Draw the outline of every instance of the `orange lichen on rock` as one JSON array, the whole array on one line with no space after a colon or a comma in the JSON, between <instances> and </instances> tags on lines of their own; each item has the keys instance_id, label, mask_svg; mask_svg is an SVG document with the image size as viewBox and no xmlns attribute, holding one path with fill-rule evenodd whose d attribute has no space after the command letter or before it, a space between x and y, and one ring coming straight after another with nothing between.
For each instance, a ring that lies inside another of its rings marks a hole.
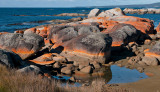
<instances>
[{"instance_id":1,"label":"orange lichen on rock","mask_svg":"<svg viewBox=\"0 0 160 92\"><path fill-rule=\"evenodd\" d=\"M145 48L144 53L149 52L150 49L146 49Z\"/></svg>"},{"instance_id":2,"label":"orange lichen on rock","mask_svg":"<svg viewBox=\"0 0 160 92\"><path fill-rule=\"evenodd\" d=\"M56 62L52 59L54 55L51 53L47 53L45 54L44 54L41 56L32 60L28 60L31 62L42 65L46 65L55 63Z\"/></svg>"},{"instance_id":3,"label":"orange lichen on rock","mask_svg":"<svg viewBox=\"0 0 160 92\"><path fill-rule=\"evenodd\" d=\"M50 40L45 38L44 37L44 41L45 45L51 45Z\"/></svg>"},{"instance_id":4,"label":"orange lichen on rock","mask_svg":"<svg viewBox=\"0 0 160 92\"><path fill-rule=\"evenodd\" d=\"M92 23L87 22L86 23L82 23L80 24L86 25L90 25Z\"/></svg>"},{"instance_id":5,"label":"orange lichen on rock","mask_svg":"<svg viewBox=\"0 0 160 92\"><path fill-rule=\"evenodd\" d=\"M100 27L103 28L107 29L101 32L106 33L108 33L106 34L110 33L110 31L115 25L120 24L116 21L106 21L102 22L98 22L100 23Z\"/></svg>"},{"instance_id":6,"label":"orange lichen on rock","mask_svg":"<svg viewBox=\"0 0 160 92\"><path fill-rule=\"evenodd\" d=\"M160 32L160 22L156 29L157 32Z\"/></svg>"},{"instance_id":7,"label":"orange lichen on rock","mask_svg":"<svg viewBox=\"0 0 160 92\"><path fill-rule=\"evenodd\" d=\"M35 51L26 49L27 48L17 48L19 49L12 48L11 51L12 51L20 56L23 60L35 53ZM26 56L27 56L27 57L26 58Z\"/></svg>"},{"instance_id":8,"label":"orange lichen on rock","mask_svg":"<svg viewBox=\"0 0 160 92\"><path fill-rule=\"evenodd\" d=\"M36 32L36 28L31 28L32 29L29 29L35 33Z\"/></svg>"},{"instance_id":9,"label":"orange lichen on rock","mask_svg":"<svg viewBox=\"0 0 160 92\"><path fill-rule=\"evenodd\" d=\"M14 53L21 54L31 54L35 52L33 50L29 50L25 48L17 48L19 49L12 48L12 50Z\"/></svg>"},{"instance_id":10,"label":"orange lichen on rock","mask_svg":"<svg viewBox=\"0 0 160 92\"><path fill-rule=\"evenodd\" d=\"M0 35L9 33L7 32L0 32Z\"/></svg>"},{"instance_id":11,"label":"orange lichen on rock","mask_svg":"<svg viewBox=\"0 0 160 92\"><path fill-rule=\"evenodd\" d=\"M111 20L123 22L129 21L136 22L151 22L151 20L145 18L141 18L133 16L121 16L119 17L111 18Z\"/></svg>"},{"instance_id":12,"label":"orange lichen on rock","mask_svg":"<svg viewBox=\"0 0 160 92\"><path fill-rule=\"evenodd\" d=\"M145 53L145 56L151 57L155 57L159 58L160 56L160 55L150 52L146 52L148 53Z\"/></svg>"},{"instance_id":13,"label":"orange lichen on rock","mask_svg":"<svg viewBox=\"0 0 160 92\"><path fill-rule=\"evenodd\" d=\"M138 22L128 21L123 23L128 24L135 26L134 27L139 30L143 33L148 34L153 34L154 32L153 28L152 30L153 24L149 22Z\"/></svg>"},{"instance_id":14,"label":"orange lichen on rock","mask_svg":"<svg viewBox=\"0 0 160 92\"><path fill-rule=\"evenodd\" d=\"M39 35L43 37L47 37L47 35L48 27L46 26L41 30L40 31Z\"/></svg>"},{"instance_id":15,"label":"orange lichen on rock","mask_svg":"<svg viewBox=\"0 0 160 92\"><path fill-rule=\"evenodd\" d=\"M56 62L54 61L41 61L29 60L31 62L42 65L52 64Z\"/></svg>"},{"instance_id":16,"label":"orange lichen on rock","mask_svg":"<svg viewBox=\"0 0 160 92\"><path fill-rule=\"evenodd\" d=\"M52 57L54 55L52 53L48 53L43 55L45 57Z\"/></svg>"},{"instance_id":17,"label":"orange lichen on rock","mask_svg":"<svg viewBox=\"0 0 160 92\"><path fill-rule=\"evenodd\" d=\"M25 32L21 30L17 30L19 31L15 31L15 33L19 33L23 34Z\"/></svg>"},{"instance_id":18,"label":"orange lichen on rock","mask_svg":"<svg viewBox=\"0 0 160 92\"><path fill-rule=\"evenodd\" d=\"M97 53L91 53L87 51L83 50L80 50L76 49L70 50L64 47L64 50L62 51L67 51L81 54L86 54L90 56L105 56L107 54L105 52Z\"/></svg>"},{"instance_id":19,"label":"orange lichen on rock","mask_svg":"<svg viewBox=\"0 0 160 92\"><path fill-rule=\"evenodd\" d=\"M39 34L40 32L40 30L36 30L36 34Z\"/></svg>"},{"instance_id":20,"label":"orange lichen on rock","mask_svg":"<svg viewBox=\"0 0 160 92\"><path fill-rule=\"evenodd\" d=\"M118 41L117 43L117 41L113 41L112 43L112 47L118 47L122 45L124 43L122 41Z\"/></svg>"}]
</instances>

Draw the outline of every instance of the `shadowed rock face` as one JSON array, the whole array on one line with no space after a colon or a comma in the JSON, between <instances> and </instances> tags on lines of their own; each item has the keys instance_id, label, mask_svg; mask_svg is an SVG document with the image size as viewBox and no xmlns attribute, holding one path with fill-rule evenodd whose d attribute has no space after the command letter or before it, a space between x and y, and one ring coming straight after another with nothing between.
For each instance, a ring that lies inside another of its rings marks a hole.
<instances>
[{"instance_id":1,"label":"shadowed rock face","mask_svg":"<svg viewBox=\"0 0 160 92\"><path fill-rule=\"evenodd\" d=\"M40 50L44 44L44 42L43 38L36 34L32 33L33 34L29 33L26 34L22 35L24 34L10 33L6 33L8 34L4 34L0 35L0 48L3 49L10 51L12 51L19 55L22 59L26 59L34 54Z\"/></svg>"},{"instance_id":2,"label":"shadowed rock face","mask_svg":"<svg viewBox=\"0 0 160 92\"><path fill-rule=\"evenodd\" d=\"M122 44L126 44L133 41L136 41L140 35L140 33L134 26L127 24L117 24L119 25L115 25L108 33L110 37L111 36L113 40L112 45L113 46L121 46Z\"/></svg>"},{"instance_id":3,"label":"shadowed rock face","mask_svg":"<svg viewBox=\"0 0 160 92\"><path fill-rule=\"evenodd\" d=\"M0 49L0 64L6 65L8 67L13 68L21 64L22 59L16 54L12 52L9 52L5 50Z\"/></svg>"}]
</instances>

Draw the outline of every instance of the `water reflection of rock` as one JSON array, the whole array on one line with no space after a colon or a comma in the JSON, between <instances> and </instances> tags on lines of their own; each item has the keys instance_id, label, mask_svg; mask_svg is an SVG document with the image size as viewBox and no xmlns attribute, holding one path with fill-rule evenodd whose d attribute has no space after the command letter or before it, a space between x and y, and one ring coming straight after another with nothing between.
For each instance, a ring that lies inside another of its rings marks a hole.
<instances>
[{"instance_id":1,"label":"water reflection of rock","mask_svg":"<svg viewBox=\"0 0 160 92\"><path fill-rule=\"evenodd\" d=\"M81 83L86 82L91 82L96 79L101 79L105 80L106 83L110 81L112 78L112 73L110 67L111 66L107 67L103 67L99 69L93 70L95 71L91 74L85 74L79 71L76 71L74 75L72 76L74 76L76 80L81 80L78 82L83 82Z\"/></svg>"}]
</instances>

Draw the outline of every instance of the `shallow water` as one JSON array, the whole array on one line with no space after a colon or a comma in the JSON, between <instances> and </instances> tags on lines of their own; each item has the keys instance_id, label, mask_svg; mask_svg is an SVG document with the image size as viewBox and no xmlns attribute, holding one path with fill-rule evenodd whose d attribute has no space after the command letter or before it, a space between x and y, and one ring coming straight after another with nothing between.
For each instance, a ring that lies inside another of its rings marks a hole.
<instances>
[{"instance_id":1,"label":"shallow water","mask_svg":"<svg viewBox=\"0 0 160 92\"><path fill-rule=\"evenodd\" d=\"M127 83L136 82L142 79L145 79L149 77L144 73L141 73L139 72L135 69L129 69L124 67L120 67L116 65L112 65L112 66L106 68L102 68L107 70L102 71L104 72L104 75L102 76L90 76L92 75L88 76L90 75L82 76L75 76L76 79L81 79L83 81L87 81L91 82L95 79L100 78L105 80L107 84L112 84ZM61 77L63 78L56 77L58 76L53 76L53 78L60 79L62 80L63 79L67 80L71 77L65 76ZM74 86L78 87L76 86L81 86L81 83L77 83L77 82L74 84L68 86L74 87ZM66 84L67 83L62 83L62 86L65 86Z\"/></svg>"},{"instance_id":2,"label":"shallow water","mask_svg":"<svg viewBox=\"0 0 160 92\"><path fill-rule=\"evenodd\" d=\"M112 78L108 83L108 84L119 83L126 83L135 82L142 79L148 78L148 77L145 73L141 73L139 72L135 69L132 70L124 67L120 67L115 65L112 65L111 68L112 74Z\"/></svg>"}]
</instances>

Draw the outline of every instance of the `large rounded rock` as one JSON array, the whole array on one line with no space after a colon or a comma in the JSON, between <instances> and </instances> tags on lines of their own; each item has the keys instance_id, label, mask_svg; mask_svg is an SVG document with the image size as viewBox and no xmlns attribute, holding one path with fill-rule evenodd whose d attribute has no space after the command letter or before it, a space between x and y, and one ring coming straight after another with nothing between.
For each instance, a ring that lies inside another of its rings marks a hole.
<instances>
[{"instance_id":1,"label":"large rounded rock","mask_svg":"<svg viewBox=\"0 0 160 92\"><path fill-rule=\"evenodd\" d=\"M141 31L142 33L147 34L153 34L154 32L154 26L153 21L149 20L150 19L136 17L132 16L122 16L118 17L114 17L109 19L109 20L118 21L119 23L123 23L133 25L136 29Z\"/></svg>"},{"instance_id":2,"label":"large rounded rock","mask_svg":"<svg viewBox=\"0 0 160 92\"><path fill-rule=\"evenodd\" d=\"M62 45L64 48L64 49L61 54L66 57L67 57L68 60L75 61L95 61L103 63L109 58L110 54L110 50L112 42L112 38L107 35L108 34L98 33L90 33L92 34L87 34L81 35L77 37L72 39L72 40L66 42Z\"/></svg>"},{"instance_id":3,"label":"large rounded rock","mask_svg":"<svg viewBox=\"0 0 160 92\"><path fill-rule=\"evenodd\" d=\"M24 34L10 33L6 33L8 34L4 34L0 35L0 48L3 49L10 51L12 51L19 55L22 59L26 59L34 54L39 51L42 47L43 45L44 47L44 42L43 38L38 35L33 33L32 34L30 33L26 34L22 35Z\"/></svg>"},{"instance_id":4,"label":"large rounded rock","mask_svg":"<svg viewBox=\"0 0 160 92\"><path fill-rule=\"evenodd\" d=\"M100 27L105 28L109 28L109 29L113 26L111 26L106 23L110 23L114 25L115 25L119 23L129 24L132 25L138 30L145 34L151 34L155 33L153 21L152 21L148 19L135 17L133 16L117 16L113 17L97 17L86 19L80 22L83 23L87 23L96 22L100 23Z\"/></svg>"},{"instance_id":5,"label":"large rounded rock","mask_svg":"<svg viewBox=\"0 0 160 92\"><path fill-rule=\"evenodd\" d=\"M5 50L1 50L0 48L0 64L2 64L6 66L11 68L18 67L20 64L21 66L21 63L22 59L16 54L12 52L9 52Z\"/></svg>"},{"instance_id":6,"label":"large rounded rock","mask_svg":"<svg viewBox=\"0 0 160 92\"><path fill-rule=\"evenodd\" d=\"M113 39L112 46L120 46L124 44L125 45L129 43L129 42L133 42L137 40L140 35L140 33L134 26L127 24L120 24L115 26L108 32L109 34L112 38Z\"/></svg>"},{"instance_id":7,"label":"large rounded rock","mask_svg":"<svg viewBox=\"0 0 160 92\"><path fill-rule=\"evenodd\" d=\"M109 17L120 16L124 16L125 15L123 11L119 8L113 8L115 9L106 10L106 11L99 14L98 17Z\"/></svg>"},{"instance_id":8,"label":"large rounded rock","mask_svg":"<svg viewBox=\"0 0 160 92\"><path fill-rule=\"evenodd\" d=\"M50 30L48 38L49 39L53 42L51 43L55 43L54 48L59 46L60 45L61 45L65 42L77 37L80 35L87 34L89 34L93 32L95 33L100 32L99 28L98 28L95 26L88 25L84 25L80 24L82 25L68 26L54 26L51 28L50 29Z\"/></svg>"},{"instance_id":9,"label":"large rounded rock","mask_svg":"<svg viewBox=\"0 0 160 92\"><path fill-rule=\"evenodd\" d=\"M97 17L101 12L101 10L97 9L92 9L89 14L88 17L89 18L93 17Z\"/></svg>"}]
</instances>

